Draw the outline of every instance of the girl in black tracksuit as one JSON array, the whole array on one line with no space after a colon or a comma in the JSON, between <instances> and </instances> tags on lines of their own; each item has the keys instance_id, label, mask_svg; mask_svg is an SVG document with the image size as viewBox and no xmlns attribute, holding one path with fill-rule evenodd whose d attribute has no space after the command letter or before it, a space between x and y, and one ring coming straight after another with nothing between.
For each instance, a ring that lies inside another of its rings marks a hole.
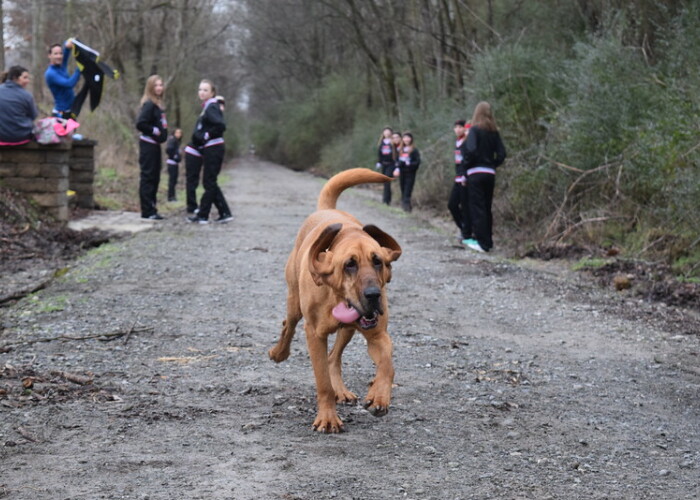
<instances>
[{"instance_id":1,"label":"girl in black tracksuit","mask_svg":"<svg viewBox=\"0 0 700 500\"><path fill-rule=\"evenodd\" d=\"M199 206L196 197L196 190L199 184L202 166L202 158L201 151L191 142L184 148L185 164L186 194L187 215L196 215L199 211Z\"/></svg>"},{"instance_id":2,"label":"girl in black tracksuit","mask_svg":"<svg viewBox=\"0 0 700 500\"><path fill-rule=\"evenodd\" d=\"M162 216L158 214L156 206L162 160L161 151L161 144L166 141L168 135L167 130L167 122L163 108L164 87L162 78L157 75L152 75L147 80L143 96L141 100L141 108L136 123L136 127L141 133L139 144L139 155L140 177L139 193L142 219L161 220Z\"/></svg>"},{"instance_id":3,"label":"girl in black tracksuit","mask_svg":"<svg viewBox=\"0 0 700 500\"><path fill-rule=\"evenodd\" d=\"M419 150L415 147L412 134L406 131L402 136L402 144L399 149L398 154L398 162L400 173L401 203L403 211L412 212L411 198L417 172L421 162Z\"/></svg>"},{"instance_id":4,"label":"girl in black tracksuit","mask_svg":"<svg viewBox=\"0 0 700 500\"><path fill-rule=\"evenodd\" d=\"M195 148L201 152L202 170L202 183L205 190L200 203L198 213L188 220L204 224L208 223L211 208L214 203L219 211L219 217L215 222L227 222L232 220L231 212L217 181L224 158L224 144L223 133L226 128L224 117L221 107L215 96L215 88L209 80L202 80L199 86L198 95L203 104L203 109L196 123L191 142L189 147Z\"/></svg>"},{"instance_id":5,"label":"girl in black tracksuit","mask_svg":"<svg viewBox=\"0 0 700 500\"><path fill-rule=\"evenodd\" d=\"M453 185L448 201L448 208L452 216L455 223L460 230L460 239L463 243L468 239L472 238L472 228L469 214L467 181L465 164L467 136L470 125L463 120L457 120L454 125L454 130L456 137L454 154L455 164L455 177Z\"/></svg>"},{"instance_id":6,"label":"girl in black tracksuit","mask_svg":"<svg viewBox=\"0 0 700 500\"><path fill-rule=\"evenodd\" d=\"M176 188L178 177L179 164L181 160L180 147L182 132L180 128L176 128L172 135L168 140L166 147L167 160L166 161L169 178L168 185L168 201L172 202L176 201Z\"/></svg>"},{"instance_id":7,"label":"girl in black tracksuit","mask_svg":"<svg viewBox=\"0 0 700 500\"><path fill-rule=\"evenodd\" d=\"M506 151L497 128L490 104L486 102L480 102L476 107L471 122L471 126L467 138L465 162L469 202L469 210L474 236L478 245L466 244L472 249L486 251L490 251L493 246L492 235L492 215L491 208L495 183L495 176L496 168L502 164L506 157Z\"/></svg>"},{"instance_id":8,"label":"girl in black tracksuit","mask_svg":"<svg viewBox=\"0 0 700 500\"><path fill-rule=\"evenodd\" d=\"M391 139L393 132L391 128L387 127L383 129L378 146L378 159L376 167L383 174L393 178L393 172L396 167L397 151ZM391 182L384 183L382 202L390 206L392 196L391 187Z\"/></svg>"}]
</instances>

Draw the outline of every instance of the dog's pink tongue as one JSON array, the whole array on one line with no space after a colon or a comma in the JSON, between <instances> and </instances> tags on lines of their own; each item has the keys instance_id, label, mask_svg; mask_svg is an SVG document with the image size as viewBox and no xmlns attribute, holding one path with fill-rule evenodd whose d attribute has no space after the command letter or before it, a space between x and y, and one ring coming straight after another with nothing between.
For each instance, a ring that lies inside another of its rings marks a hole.
<instances>
[{"instance_id":1,"label":"dog's pink tongue","mask_svg":"<svg viewBox=\"0 0 700 500\"><path fill-rule=\"evenodd\" d=\"M333 317L342 323L351 323L355 321L359 318L360 314L354 307L348 306L343 302L341 302L334 307L332 311Z\"/></svg>"}]
</instances>

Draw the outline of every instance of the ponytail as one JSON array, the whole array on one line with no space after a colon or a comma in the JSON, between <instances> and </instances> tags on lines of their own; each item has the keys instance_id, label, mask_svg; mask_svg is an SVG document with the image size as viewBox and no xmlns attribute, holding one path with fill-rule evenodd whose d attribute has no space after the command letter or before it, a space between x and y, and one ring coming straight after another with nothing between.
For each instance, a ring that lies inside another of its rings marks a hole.
<instances>
[{"instance_id":1,"label":"ponytail","mask_svg":"<svg viewBox=\"0 0 700 500\"><path fill-rule=\"evenodd\" d=\"M28 72L28 70L21 66L17 65L12 67L7 71L2 73L2 84L9 80L10 81L16 81L24 72Z\"/></svg>"}]
</instances>

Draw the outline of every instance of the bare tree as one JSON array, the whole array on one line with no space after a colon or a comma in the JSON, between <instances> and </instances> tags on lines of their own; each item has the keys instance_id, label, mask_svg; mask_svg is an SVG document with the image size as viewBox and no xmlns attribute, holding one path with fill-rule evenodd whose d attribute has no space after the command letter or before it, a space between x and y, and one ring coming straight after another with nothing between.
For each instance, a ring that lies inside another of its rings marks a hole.
<instances>
[{"instance_id":1,"label":"bare tree","mask_svg":"<svg viewBox=\"0 0 700 500\"><path fill-rule=\"evenodd\" d=\"M32 72L33 76L32 83L34 97L38 101L43 100L43 87L40 75L43 75L43 69L46 63L44 47L44 6L40 0L32 0Z\"/></svg>"},{"instance_id":2,"label":"bare tree","mask_svg":"<svg viewBox=\"0 0 700 500\"><path fill-rule=\"evenodd\" d=\"M0 71L4 71L5 65L5 59L4 54L5 50L4 35L4 21L3 4L3 0L0 0L0 60Z\"/></svg>"}]
</instances>

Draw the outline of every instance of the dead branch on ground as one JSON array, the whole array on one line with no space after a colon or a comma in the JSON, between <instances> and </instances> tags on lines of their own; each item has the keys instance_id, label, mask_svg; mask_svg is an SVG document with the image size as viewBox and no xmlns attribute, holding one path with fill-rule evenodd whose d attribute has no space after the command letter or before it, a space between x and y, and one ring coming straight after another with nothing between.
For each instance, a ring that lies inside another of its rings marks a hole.
<instances>
[{"instance_id":1,"label":"dead branch on ground","mask_svg":"<svg viewBox=\"0 0 700 500\"><path fill-rule=\"evenodd\" d=\"M15 347L40 343L46 343L56 341L78 341L94 339L102 341L111 341L125 336L129 336L134 333L149 332L153 332L153 327L149 327L145 326L136 328L135 323L127 330L125 330L108 333L95 334L83 336L78 336L62 335L55 337L42 338L19 342L12 343L12 342L4 344L0 346L0 352L7 352Z\"/></svg>"}]
</instances>

